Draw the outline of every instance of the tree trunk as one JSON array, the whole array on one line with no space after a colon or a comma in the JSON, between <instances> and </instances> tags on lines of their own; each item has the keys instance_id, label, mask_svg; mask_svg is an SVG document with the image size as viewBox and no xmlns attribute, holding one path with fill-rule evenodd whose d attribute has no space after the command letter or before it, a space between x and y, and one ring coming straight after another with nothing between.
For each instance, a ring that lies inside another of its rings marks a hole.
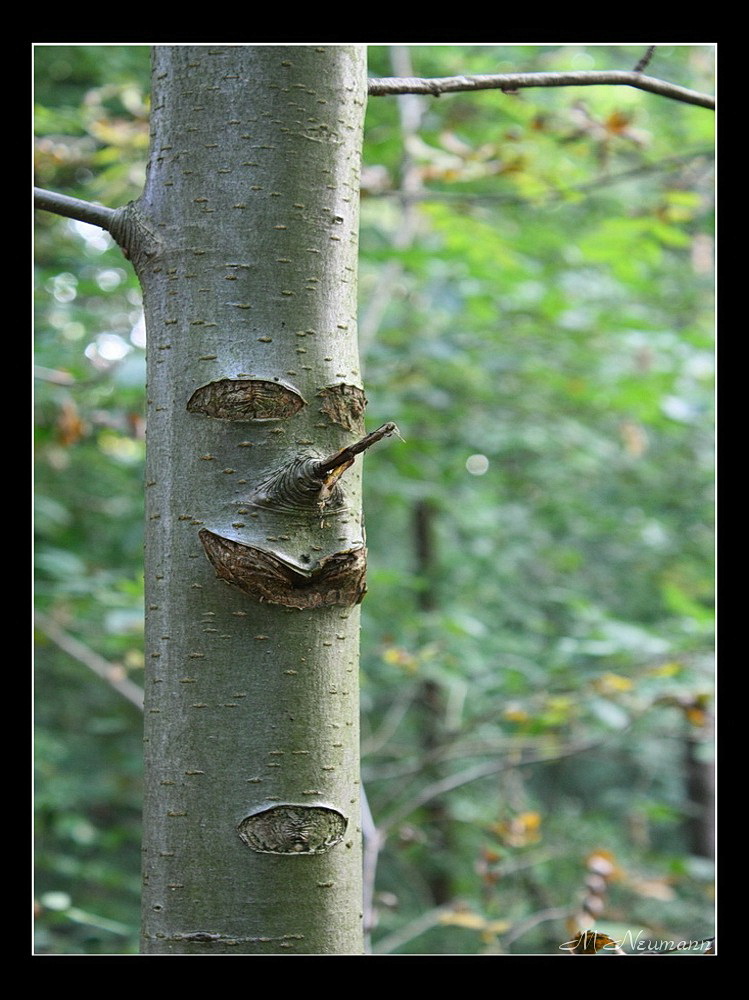
<instances>
[{"instance_id":1,"label":"tree trunk","mask_svg":"<svg viewBox=\"0 0 749 1000\"><path fill-rule=\"evenodd\" d=\"M360 953L362 949L358 689L359 602L365 589L359 463L337 453L362 435L364 403L355 341L359 171L366 88L365 49L359 46L161 46L154 49L150 164L143 196L120 214L113 233L133 261L143 287L148 335L148 451L146 481L146 687L143 951L166 954Z\"/></svg>"},{"instance_id":2,"label":"tree trunk","mask_svg":"<svg viewBox=\"0 0 749 1000\"><path fill-rule=\"evenodd\" d=\"M715 761L703 759L704 739L697 738L693 733L687 733L684 743L685 757L686 788L689 811L686 822L688 841L691 853L714 860L715 856L715 799L716 795L715 778Z\"/></svg>"}]
</instances>

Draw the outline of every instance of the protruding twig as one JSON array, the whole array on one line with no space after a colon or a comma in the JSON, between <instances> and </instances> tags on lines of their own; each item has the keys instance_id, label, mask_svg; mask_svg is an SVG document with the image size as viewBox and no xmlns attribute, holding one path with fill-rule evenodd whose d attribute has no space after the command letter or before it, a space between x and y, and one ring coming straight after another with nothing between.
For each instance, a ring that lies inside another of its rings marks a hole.
<instances>
[{"instance_id":1,"label":"protruding twig","mask_svg":"<svg viewBox=\"0 0 749 1000\"><path fill-rule=\"evenodd\" d=\"M115 210L68 196L34 187L34 206L39 209L44 210L66 217L101 227L109 232L113 221L117 213Z\"/></svg>"},{"instance_id":2,"label":"protruding twig","mask_svg":"<svg viewBox=\"0 0 749 1000\"><path fill-rule=\"evenodd\" d=\"M368 86L369 96L385 96L408 93L438 96L444 93L492 89L507 91L536 87L590 86L599 85L623 85L654 93L670 99L714 110L716 101L713 96L692 90L633 71L592 71L520 73L434 78L371 78Z\"/></svg>"},{"instance_id":3,"label":"protruding twig","mask_svg":"<svg viewBox=\"0 0 749 1000\"><path fill-rule=\"evenodd\" d=\"M633 72L639 73L645 69L651 60L656 48L656 45L650 45L643 56L634 67Z\"/></svg>"},{"instance_id":4,"label":"protruding twig","mask_svg":"<svg viewBox=\"0 0 749 1000\"><path fill-rule=\"evenodd\" d=\"M113 688L139 709L143 710L143 690L129 679L121 668L111 663L59 627L52 619L40 612L35 612L35 625L53 642L68 655L87 667L108 683Z\"/></svg>"},{"instance_id":5,"label":"protruding twig","mask_svg":"<svg viewBox=\"0 0 749 1000\"><path fill-rule=\"evenodd\" d=\"M352 445L346 447L328 458L321 461L316 464L315 474L320 478L324 478L330 473L342 466L350 466L357 455L363 452L383 438L395 435L400 437L397 425L393 422L387 422Z\"/></svg>"}]
</instances>

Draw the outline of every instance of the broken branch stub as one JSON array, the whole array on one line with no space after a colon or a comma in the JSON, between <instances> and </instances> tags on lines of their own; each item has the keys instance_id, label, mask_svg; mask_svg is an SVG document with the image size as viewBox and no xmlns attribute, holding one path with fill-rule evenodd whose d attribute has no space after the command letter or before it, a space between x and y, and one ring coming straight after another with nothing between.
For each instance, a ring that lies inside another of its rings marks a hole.
<instances>
[{"instance_id":1,"label":"broken branch stub","mask_svg":"<svg viewBox=\"0 0 749 1000\"><path fill-rule=\"evenodd\" d=\"M317 473L318 460L310 457L296 459L267 476L255 489L249 499L250 504L279 512L289 512L318 517L321 503L331 500L328 510L332 513L345 509L345 499L340 489L333 494L334 482L329 492L323 498L324 482Z\"/></svg>"},{"instance_id":2,"label":"broken branch stub","mask_svg":"<svg viewBox=\"0 0 749 1000\"><path fill-rule=\"evenodd\" d=\"M366 549L359 539L349 548L323 557L313 566L302 566L278 553L232 539L203 528L199 533L204 550L218 577L256 600L301 609L317 608L334 605L351 606L360 603L366 592ZM248 503L272 511L319 516L325 507L333 514L346 510L345 496L337 484L344 472L353 464L356 457L381 439L399 433L395 423L388 422L358 441L323 459L311 456L296 458L270 476L256 488Z\"/></svg>"},{"instance_id":3,"label":"broken branch stub","mask_svg":"<svg viewBox=\"0 0 749 1000\"><path fill-rule=\"evenodd\" d=\"M394 435L401 437L398 428L394 422L387 422L352 445L345 447L328 458L321 461L317 464L317 476L324 477L329 472L345 463L347 468L351 465L356 456L384 438Z\"/></svg>"},{"instance_id":4,"label":"broken branch stub","mask_svg":"<svg viewBox=\"0 0 749 1000\"><path fill-rule=\"evenodd\" d=\"M396 423L388 422L353 444L344 448L324 459L309 456L296 459L269 475L254 491L249 501L257 506L301 512L318 513L322 506L331 511L345 507L344 496L337 487L341 477L353 464L357 455L385 437L399 434Z\"/></svg>"}]
</instances>

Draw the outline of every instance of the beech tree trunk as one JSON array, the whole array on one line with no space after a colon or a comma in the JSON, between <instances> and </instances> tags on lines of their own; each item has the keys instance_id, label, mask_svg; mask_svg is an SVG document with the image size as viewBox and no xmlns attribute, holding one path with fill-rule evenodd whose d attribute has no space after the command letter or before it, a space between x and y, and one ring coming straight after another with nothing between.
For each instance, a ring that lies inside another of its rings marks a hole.
<instances>
[{"instance_id":1,"label":"beech tree trunk","mask_svg":"<svg viewBox=\"0 0 749 1000\"><path fill-rule=\"evenodd\" d=\"M153 54L151 158L143 196L120 212L111 231L133 262L143 287L148 337L146 604L146 684L143 951L164 954L361 953L362 949L358 685L359 608L366 572L358 461L345 449L362 437L364 404L355 335L359 176L366 85L364 46L217 46L156 47Z\"/></svg>"}]
</instances>

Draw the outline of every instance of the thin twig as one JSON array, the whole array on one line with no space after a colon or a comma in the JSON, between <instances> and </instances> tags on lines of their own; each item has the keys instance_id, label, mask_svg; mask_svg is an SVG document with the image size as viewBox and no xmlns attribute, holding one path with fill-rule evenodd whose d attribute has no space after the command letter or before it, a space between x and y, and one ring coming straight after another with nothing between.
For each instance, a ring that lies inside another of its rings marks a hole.
<instances>
[{"instance_id":1,"label":"thin twig","mask_svg":"<svg viewBox=\"0 0 749 1000\"><path fill-rule=\"evenodd\" d=\"M385 714L384 718L377 730L373 730L366 736L362 738L362 757L374 757L382 748L388 744L411 708L416 692L413 690L406 693L404 697L392 703ZM420 761L418 767L422 766Z\"/></svg>"},{"instance_id":2,"label":"thin twig","mask_svg":"<svg viewBox=\"0 0 749 1000\"><path fill-rule=\"evenodd\" d=\"M633 72L640 73L645 69L651 60L656 48L656 45L650 45L643 56L634 67Z\"/></svg>"},{"instance_id":3,"label":"thin twig","mask_svg":"<svg viewBox=\"0 0 749 1000\"><path fill-rule=\"evenodd\" d=\"M350 465L358 454L364 451L385 437L395 435L400 437L397 425L393 421L384 424L352 445L347 446L328 458L321 461L316 464L315 474L320 478L344 465Z\"/></svg>"},{"instance_id":4,"label":"thin twig","mask_svg":"<svg viewBox=\"0 0 749 1000\"><path fill-rule=\"evenodd\" d=\"M533 204L529 199L513 194L486 192L471 192L425 188L421 192L406 194L400 190L386 190L370 194L370 198L387 199L397 199L407 205L419 202L458 202L468 204L478 204L524 206L537 206L565 200L572 194L584 194L626 182L638 176L675 171L702 157L713 158L714 150L705 148L686 153L670 156L656 162L648 163L612 174L603 175L589 181L550 191L537 197Z\"/></svg>"},{"instance_id":5,"label":"thin twig","mask_svg":"<svg viewBox=\"0 0 749 1000\"><path fill-rule=\"evenodd\" d=\"M573 910L569 907L556 907L540 911L521 921L516 924L503 936L502 942L506 948L539 924L550 921L565 920L572 914Z\"/></svg>"},{"instance_id":6,"label":"thin twig","mask_svg":"<svg viewBox=\"0 0 749 1000\"><path fill-rule=\"evenodd\" d=\"M35 626L61 649L70 656L94 672L120 694L142 711L144 696L142 689L126 677L122 669L111 663L82 643L68 634L53 621L41 612L35 612Z\"/></svg>"},{"instance_id":7,"label":"thin twig","mask_svg":"<svg viewBox=\"0 0 749 1000\"><path fill-rule=\"evenodd\" d=\"M41 381L45 381L52 384L68 386L76 384L76 378L68 372L45 368L41 366L34 366L34 377Z\"/></svg>"},{"instance_id":8,"label":"thin twig","mask_svg":"<svg viewBox=\"0 0 749 1000\"><path fill-rule=\"evenodd\" d=\"M454 912L455 908L455 903L448 903L427 911L416 919L378 941L375 954L388 954L439 924L445 916Z\"/></svg>"},{"instance_id":9,"label":"thin twig","mask_svg":"<svg viewBox=\"0 0 749 1000\"><path fill-rule=\"evenodd\" d=\"M385 817L377 826L382 834L407 818L411 813L433 799L457 788L483 778L488 777L509 769L515 769L533 764L552 763L566 757L585 752L600 746L600 741L589 741L584 743L575 744L555 754L541 755L519 760L515 758L485 761L440 779L424 787L411 799Z\"/></svg>"},{"instance_id":10,"label":"thin twig","mask_svg":"<svg viewBox=\"0 0 749 1000\"><path fill-rule=\"evenodd\" d=\"M369 96L374 97L408 93L438 96L447 93L492 89L510 92L525 88L547 87L615 85L629 86L681 102L715 110L715 100L713 96L692 90L632 71L577 71L565 72L520 73L434 78L373 78L369 80Z\"/></svg>"},{"instance_id":11,"label":"thin twig","mask_svg":"<svg viewBox=\"0 0 749 1000\"><path fill-rule=\"evenodd\" d=\"M98 226L109 232L113 220L117 214L115 210L99 205L43 189L34 187L34 207L83 222Z\"/></svg>"}]
</instances>

